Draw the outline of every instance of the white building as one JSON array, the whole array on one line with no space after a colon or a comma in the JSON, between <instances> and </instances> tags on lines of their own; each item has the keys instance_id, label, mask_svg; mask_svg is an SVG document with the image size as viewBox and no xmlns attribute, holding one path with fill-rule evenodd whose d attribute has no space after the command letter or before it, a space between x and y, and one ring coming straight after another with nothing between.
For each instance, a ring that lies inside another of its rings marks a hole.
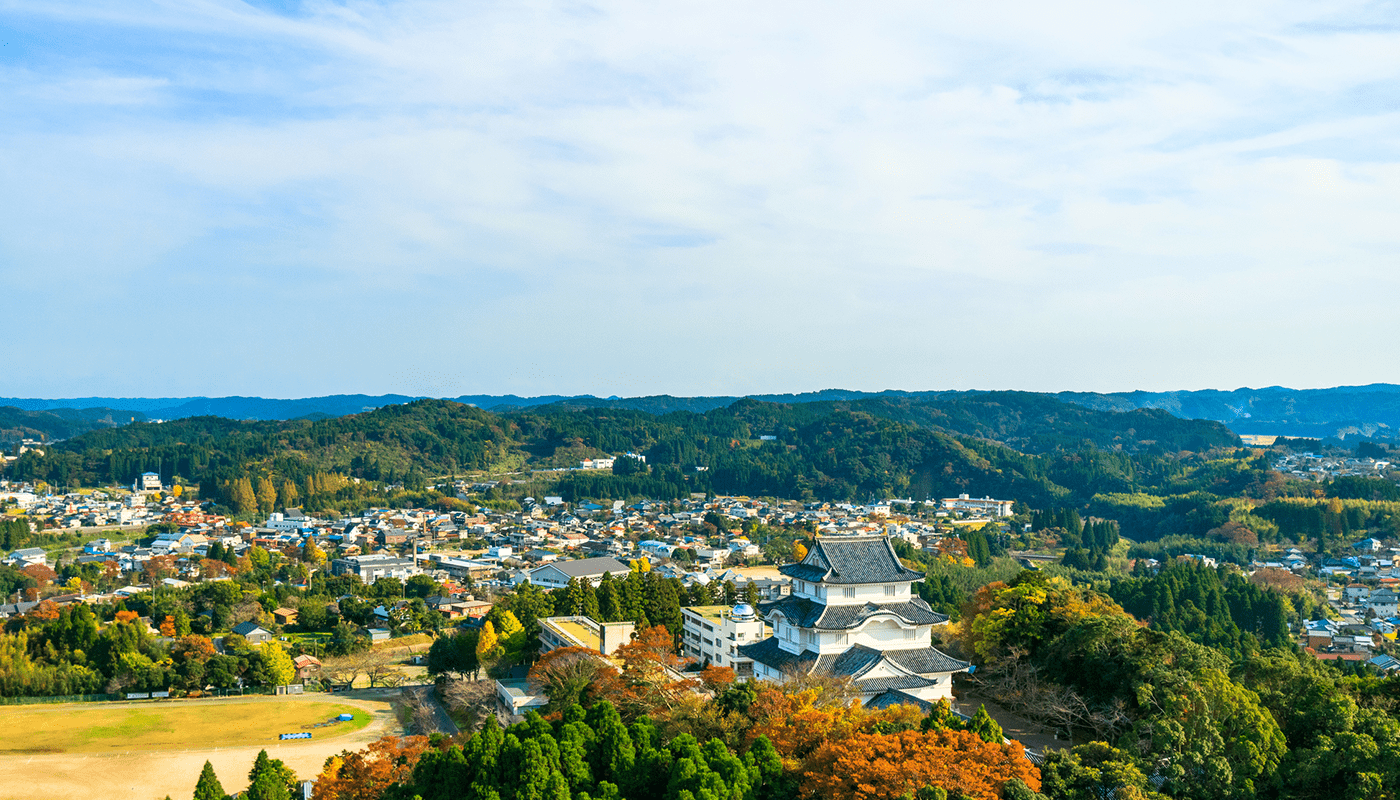
<instances>
[{"instance_id":1,"label":"white building","mask_svg":"<svg viewBox=\"0 0 1400 800\"><path fill-rule=\"evenodd\" d=\"M150 491L159 491L163 488L159 474L152 472L145 472L137 479L133 485L133 492Z\"/></svg>"},{"instance_id":2,"label":"white building","mask_svg":"<svg viewBox=\"0 0 1400 800\"><path fill-rule=\"evenodd\" d=\"M551 563L528 571L524 576L533 584L545 589L561 588L567 586L571 578L577 578L596 586L600 583L604 574L610 574L617 578L625 578L631 571L628 565L607 556L586 559Z\"/></svg>"},{"instance_id":3,"label":"white building","mask_svg":"<svg viewBox=\"0 0 1400 800\"><path fill-rule=\"evenodd\" d=\"M1014 501L993 499L989 497L980 498L972 498L966 494L961 494L956 498L945 498L940 501L942 506L945 510L974 512L996 517L1012 516Z\"/></svg>"},{"instance_id":4,"label":"white building","mask_svg":"<svg viewBox=\"0 0 1400 800\"><path fill-rule=\"evenodd\" d=\"M792 579L792 593L787 597L761 606L762 613L773 626L773 635L755 644L737 647L737 654L754 662L755 678L780 681L799 674L851 678L864 703L908 702L922 705L952 696L952 674L968 670L969 664L946 655L932 645L932 626L946 622L948 616L935 612L912 592L912 583L923 579L923 574L904 567L885 536L819 536L801 563L782 566L779 571Z\"/></svg>"},{"instance_id":5,"label":"white building","mask_svg":"<svg viewBox=\"0 0 1400 800\"><path fill-rule=\"evenodd\" d=\"M753 659L739 655L738 647L762 641L768 634L768 629L753 607L741 602L732 609L723 605L681 608L683 619L682 654L704 664L734 669L738 678L754 677Z\"/></svg>"}]
</instances>

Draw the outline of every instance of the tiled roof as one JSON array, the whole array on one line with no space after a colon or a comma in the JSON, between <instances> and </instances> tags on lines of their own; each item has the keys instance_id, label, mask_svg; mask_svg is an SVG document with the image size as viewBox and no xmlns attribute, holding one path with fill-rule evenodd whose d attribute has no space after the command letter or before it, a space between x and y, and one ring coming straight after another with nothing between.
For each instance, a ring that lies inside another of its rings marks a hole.
<instances>
[{"instance_id":1,"label":"tiled roof","mask_svg":"<svg viewBox=\"0 0 1400 800\"><path fill-rule=\"evenodd\" d=\"M799 655L795 655L780 648L776 637L770 637L757 643L746 645L740 645L737 649L740 655L754 660L782 673L805 674L811 671L811 667L817 660L816 654L808 650Z\"/></svg>"},{"instance_id":2,"label":"tiled roof","mask_svg":"<svg viewBox=\"0 0 1400 800\"><path fill-rule=\"evenodd\" d=\"M857 687L863 692L881 692L891 690L896 690L922 688L935 685L936 681L916 675L905 675L863 679L859 679L855 681Z\"/></svg>"},{"instance_id":3,"label":"tiled roof","mask_svg":"<svg viewBox=\"0 0 1400 800\"><path fill-rule=\"evenodd\" d=\"M921 599L895 603L850 605L825 605L802 597L789 596L759 606L763 613L779 612L796 627L829 630L847 630L856 628L872 617L884 614L891 614L910 624L940 624L948 620L947 615L935 612Z\"/></svg>"},{"instance_id":4,"label":"tiled roof","mask_svg":"<svg viewBox=\"0 0 1400 800\"><path fill-rule=\"evenodd\" d=\"M738 646L739 654L783 672L795 672L823 677L837 677L846 676L857 678L884 658L913 673L924 674L961 671L967 669L969 664L951 657L934 648L880 651L863 645L856 645L839 654L818 655L805 649L801 654L792 654L779 647L777 637L770 637L758 643ZM887 688L914 688L910 687L885 687Z\"/></svg>"},{"instance_id":5,"label":"tiled roof","mask_svg":"<svg viewBox=\"0 0 1400 800\"><path fill-rule=\"evenodd\" d=\"M939 672L953 672L966 670L971 663L952 658L934 647L914 649L885 651L884 655L912 672L924 674Z\"/></svg>"},{"instance_id":6,"label":"tiled roof","mask_svg":"<svg viewBox=\"0 0 1400 800\"><path fill-rule=\"evenodd\" d=\"M884 536L818 536L811 550L800 564L786 565L778 569L781 573L795 579L832 584L866 584L917 580L923 577L922 573L903 567L888 538Z\"/></svg>"}]
</instances>

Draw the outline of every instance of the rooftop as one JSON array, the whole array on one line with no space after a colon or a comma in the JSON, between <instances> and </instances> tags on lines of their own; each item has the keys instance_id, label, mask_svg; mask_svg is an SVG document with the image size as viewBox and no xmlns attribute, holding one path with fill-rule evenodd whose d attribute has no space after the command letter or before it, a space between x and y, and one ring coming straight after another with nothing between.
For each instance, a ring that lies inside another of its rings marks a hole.
<instances>
[{"instance_id":1,"label":"rooftop","mask_svg":"<svg viewBox=\"0 0 1400 800\"><path fill-rule=\"evenodd\" d=\"M587 648L596 652L600 651L601 641L598 629L571 617L540 618L539 623L543 626L550 627L564 638L572 640L577 646Z\"/></svg>"},{"instance_id":2,"label":"rooftop","mask_svg":"<svg viewBox=\"0 0 1400 800\"><path fill-rule=\"evenodd\" d=\"M813 546L801 563L783 566L778 571L795 579L832 584L863 584L921 580L925 576L920 572L906 568L901 562L888 538L882 535L872 536L817 536Z\"/></svg>"},{"instance_id":3,"label":"rooftop","mask_svg":"<svg viewBox=\"0 0 1400 800\"><path fill-rule=\"evenodd\" d=\"M721 605L712 605L710 606L702 606L686 607L682 609L682 613L689 612L710 621L721 622L725 619L730 609L729 606Z\"/></svg>"}]
</instances>

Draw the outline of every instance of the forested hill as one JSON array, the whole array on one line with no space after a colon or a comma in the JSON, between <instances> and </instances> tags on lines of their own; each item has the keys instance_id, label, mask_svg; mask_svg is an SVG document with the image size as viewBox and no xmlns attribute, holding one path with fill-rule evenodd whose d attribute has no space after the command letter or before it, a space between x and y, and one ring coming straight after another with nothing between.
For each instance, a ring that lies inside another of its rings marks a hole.
<instances>
[{"instance_id":1,"label":"forested hill","mask_svg":"<svg viewBox=\"0 0 1400 800\"><path fill-rule=\"evenodd\" d=\"M249 422L203 417L95 431L51 447L46 454L27 453L9 469L10 476L69 485L128 483L145 470L199 484L206 497L225 497L233 481L246 478L304 487L315 475L338 475L413 488L436 476L576 466L582 458L630 452L646 455L647 467L617 473L561 472L555 490L572 498L620 496L679 497L693 491L841 500L888 496L939 497L961 492L1010 496L1038 505L1105 492L1129 492L1170 479L1185 469L1177 451L1236 445L1238 440L1217 424L1179 420L1158 412L1095 412L1031 395L1005 394L938 407L912 402L867 401L784 405L746 399L701 415L683 411L660 415L628 410L543 407L501 414L450 401L424 400L331 419ZM990 440L997 437L1035 452L1027 454ZM313 485L301 494L322 493Z\"/></svg>"},{"instance_id":2,"label":"forested hill","mask_svg":"<svg viewBox=\"0 0 1400 800\"><path fill-rule=\"evenodd\" d=\"M115 410L111 408L62 408L50 410L26 410L14 407L0 406L0 445L31 439L42 441L70 438L93 430L112 427L145 420L146 416L140 412Z\"/></svg>"},{"instance_id":3,"label":"forested hill","mask_svg":"<svg viewBox=\"0 0 1400 800\"><path fill-rule=\"evenodd\" d=\"M1182 419L1214 420L1227 424L1235 433L1270 434L1322 439L1360 436L1383 439L1400 438L1400 386L1389 384L1300 390L1278 387L1256 389L1102 393L1086 392L1039 393L1034 396L1102 411L1160 410ZM113 415L119 422L133 415L166 420L200 416L219 416L235 419L280 420L342 416L425 398L415 396L354 394L292 399L251 397L34 399L30 398L0 398L0 405L30 411L97 408L118 409ZM637 397L466 395L450 399L500 413L551 405L575 409L637 410L659 415L681 410L700 414L731 406L739 396L679 397L664 395ZM1006 393L975 391L892 391L870 392L830 389L794 394L748 395L752 399L783 404L881 402L895 406L958 403ZM65 438L69 429L56 427L46 431L49 438Z\"/></svg>"}]
</instances>

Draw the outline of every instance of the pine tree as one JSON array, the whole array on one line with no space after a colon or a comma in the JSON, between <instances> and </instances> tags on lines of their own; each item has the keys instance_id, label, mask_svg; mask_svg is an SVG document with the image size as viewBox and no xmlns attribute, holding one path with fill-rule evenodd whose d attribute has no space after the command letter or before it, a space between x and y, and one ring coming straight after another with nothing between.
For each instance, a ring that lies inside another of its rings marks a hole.
<instances>
[{"instance_id":1,"label":"pine tree","mask_svg":"<svg viewBox=\"0 0 1400 800\"><path fill-rule=\"evenodd\" d=\"M214 771L211 762L206 761L193 794L193 800L228 800L224 790Z\"/></svg>"},{"instance_id":2,"label":"pine tree","mask_svg":"<svg viewBox=\"0 0 1400 800\"><path fill-rule=\"evenodd\" d=\"M583 615L595 620L600 620L601 610L597 595L593 590L591 585L584 581L580 591L581 601L579 612Z\"/></svg>"},{"instance_id":3,"label":"pine tree","mask_svg":"<svg viewBox=\"0 0 1400 800\"><path fill-rule=\"evenodd\" d=\"M989 715L984 706L979 706L978 710L974 715L970 724L969 729L985 741L991 744L1002 744L1004 737L1003 728Z\"/></svg>"},{"instance_id":4,"label":"pine tree","mask_svg":"<svg viewBox=\"0 0 1400 800\"><path fill-rule=\"evenodd\" d=\"M616 582L609 573L605 572L596 592L596 596L599 612L599 621L608 622L618 622L624 619L623 601Z\"/></svg>"},{"instance_id":5,"label":"pine tree","mask_svg":"<svg viewBox=\"0 0 1400 800\"><path fill-rule=\"evenodd\" d=\"M261 750L249 775L250 785L245 795L246 800L290 800L290 789L296 778L295 774L280 761L268 757L266 750Z\"/></svg>"}]
</instances>

